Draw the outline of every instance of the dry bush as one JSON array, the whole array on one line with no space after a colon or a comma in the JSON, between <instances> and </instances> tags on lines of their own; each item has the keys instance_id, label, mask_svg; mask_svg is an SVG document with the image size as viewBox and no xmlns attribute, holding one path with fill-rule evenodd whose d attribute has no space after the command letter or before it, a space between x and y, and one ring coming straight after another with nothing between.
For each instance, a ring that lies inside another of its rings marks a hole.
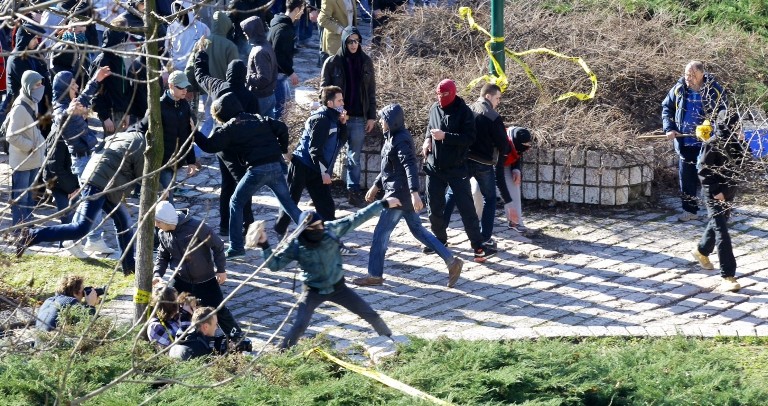
<instances>
[{"instance_id":1,"label":"dry bush","mask_svg":"<svg viewBox=\"0 0 768 406\"><path fill-rule=\"evenodd\" d=\"M506 46L515 51L546 47L566 55L582 57L598 77L597 98L584 102L572 99L554 103L554 98L569 91L588 93L591 85L587 75L577 64L548 56L537 55L524 58L540 81L545 91L539 91L527 77L520 66L508 59L505 68L511 85L504 94L500 110L507 124L527 126L533 130L539 147L566 146L618 152L631 152L650 143L634 139L638 134L661 129L661 103L666 93L682 74L684 66L690 59L700 59L726 88L752 74L747 61L756 58L761 49L759 39L725 29L687 33L681 24L668 16L631 16L619 8L585 9L562 15L544 9L541 1L507 2L505 6L505 28ZM483 45L488 38L477 31L472 31L453 9L417 8L413 15L396 15L387 27L388 44L372 52L376 67L378 104L399 103L405 108L407 124L418 138L423 138L428 110L434 99L434 87L443 78L453 78L462 89L473 79L487 73L487 58ZM473 6L476 22L486 28L490 26L488 2ZM479 93L479 87L461 94L469 104L474 101ZM667 142L658 142L659 150L670 150Z\"/></svg>"}]
</instances>

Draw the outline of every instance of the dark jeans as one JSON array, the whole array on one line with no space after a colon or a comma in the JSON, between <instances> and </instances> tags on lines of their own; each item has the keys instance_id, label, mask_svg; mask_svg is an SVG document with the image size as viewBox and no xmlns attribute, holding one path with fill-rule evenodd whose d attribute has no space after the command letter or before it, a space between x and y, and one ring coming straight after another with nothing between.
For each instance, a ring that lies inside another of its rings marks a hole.
<instances>
[{"instance_id":1,"label":"dark jeans","mask_svg":"<svg viewBox=\"0 0 768 406\"><path fill-rule=\"evenodd\" d=\"M700 147L680 147L678 152L679 156L679 185L681 194L682 206L683 210L695 214L698 210L697 196L700 185L696 164L700 150Z\"/></svg>"},{"instance_id":2,"label":"dark jeans","mask_svg":"<svg viewBox=\"0 0 768 406\"><path fill-rule=\"evenodd\" d=\"M303 191L306 188L315 206L315 211L326 221L335 220L335 203L332 197L330 186L322 183L322 177L320 172L316 172L301 162L295 156L288 165L288 181L291 198L297 205L300 200ZM275 227L275 231L280 234L285 234L290 223L291 219L287 213L281 209Z\"/></svg>"},{"instance_id":3,"label":"dark jeans","mask_svg":"<svg viewBox=\"0 0 768 406\"><path fill-rule=\"evenodd\" d=\"M467 164L470 176L475 178L478 183L480 191L483 197L483 208L480 221L481 234L484 241L488 241L492 236L495 217L496 201L495 167L491 165L485 165L472 161L468 161ZM447 192L444 216L446 223L450 223L451 217L453 213L455 205L452 189Z\"/></svg>"},{"instance_id":4,"label":"dark jeans","mask_svg":"<svg viewBox=\"0 0 768 406\"><path fill-rule=\"evenodd\" d=\"M437 238L443 243L447 241L447 229L448 223L444 217L446 201L446 191L449 186L453 191L455 202L459 210L466 233L473 249L483 248L483 242L478 219L471 194L469 177L447 177L430 171L426 178L427 200L428 213L432 231Z\"/></svg>"},{"instance_id":5,"label":"dark jeans","mask_svg":"<svg viewBox=\"0 0 768 406\"><path fill-rule=\"evenodd\" d=\"M101 189L87 184L81 190L81 199L72 221L68 224L40 228L31 230L29 245L34 245L44 242L78 240L86 235L94 226L94 220L96 213L102 210L112 217L117 233L118 243L123 254L122 266L124 272L131 272L135 269L134 246L131 242L133 236L132 221L129 214L123 205L116 205L108 200L105 195L94 199L88 197L101 193Z\"/></svg>"},{"instance_id":6,"label":"dark jeans","mask_svg":"<svg viewBox=\"0 0 768 406\"><path fill-rule=\"evenodd\" d=\"M295 345L308 327L315 309L326 300L337 304L343 307L362 318L372 326L379 335L391 336L392 332L377 312L370 307L370 305L357 295L353 290L348 288L343 280L336 284L334 292L327 294L321 294L315 289L305 285L299 301L298 309L291 328L284 338L281 344L281 348L288 348Z\"/></svg>"},{"instance_id":7,"label":"dark jeans","mask_svg":"<svg viewBox=\"0 0 768 406\"><path fill-rule=\"evenodd\" d=\"M229 221L230 219L229 204L238 182L231 172L227 168L221 159L217 156L219 163L220 171L222 179L221 184L221 190L219 199L220 211L220 221L219 230L229 230ZM251 204L246 204L243 209L243 227L247 230L248 225L254 222L254 218ZM243 172L237 176L241 179L245 172L245 168L243 168Z\"/></svg>"},{"instance_id":8,"label":"dark jeans","mask_svg":"<svg viewBox=\"0 0 768 406\"><path fill-rule=\"evenodd\" d=\"M726 201L720 201L709 197L705 203L707 209L709 220L698 246L699 252L706 256L710 255L716 246L720 267L721 277L731 277L735 276L736 262L733 252L731 240L727 226L727 222L730 216L732 200L734 196L726 196ZM706 196L710 196L708 188L704 190Z\"/></svg>"},{"instance_id":9,"label":"dark jeans","mask_svg":"<svg viewBox=\"0 0 768 406\"><path fill-rule=\"evenodd\" d=\"M174 278L174 287L179 293L183 292L187 292L199 299L202 306L218 307L222 302L224 297L220 286L215 277L204 282L195 284L184 281L178 278ZM218 323L222 330L228 337L239 334L242 330L232 314L225 305L217 314Z\"/></svg>"}]
</instances>

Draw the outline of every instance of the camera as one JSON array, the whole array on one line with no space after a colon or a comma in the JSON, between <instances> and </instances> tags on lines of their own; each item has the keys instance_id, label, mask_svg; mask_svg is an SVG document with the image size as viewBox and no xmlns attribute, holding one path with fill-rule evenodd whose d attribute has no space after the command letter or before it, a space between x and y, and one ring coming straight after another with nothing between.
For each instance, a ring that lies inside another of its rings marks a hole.
<instances>
[{"instance_id":1,"label":"camera","mask_svg":"<svg viewBox=\"0 0 768 406\"><path fill-rule=\"evenodd\" d=\"M99 297L103 296L106 293L107 289L107 285L100 287L87 286L83 288L84 290L85 296L87 296L90 294L91 290L95 290L97 296Z\"/></svg>"},{"instance_id":2,"label":"camera","mask_svg":"<svg viewBox=\"0 0 768 406\"><path fill-rule=\"evenodd\" d=\"M252 341L243 335L237 335L230 338L226 336L222 335L214 337L210 340L210 346L214 349L214 353L221 355L232 352L249 352L253 351Z\"/></svg>"}]
</instances>

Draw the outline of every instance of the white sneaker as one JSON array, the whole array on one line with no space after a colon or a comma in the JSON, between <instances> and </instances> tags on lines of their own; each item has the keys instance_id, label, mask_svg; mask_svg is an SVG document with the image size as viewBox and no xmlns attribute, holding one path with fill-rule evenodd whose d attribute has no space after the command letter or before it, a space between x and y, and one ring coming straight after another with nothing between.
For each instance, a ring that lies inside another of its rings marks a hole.
<instances>
[{"instance_id":1,"label":"white sneaker","mask_svg":"<svg viewBox=\"0 0 768 406\"><path fill-rule=\"evenodd\" d=\"M339 249L342 256L353 256L357 255L357 252L355 250L344 245L341 245Z\"/></svg>"},{"instance_id":2,"label":"white sneaker","mask_svg":"<svg viewBox=\"0 0 768 406\"><path fill-rule=\"evenodd\" d=\"M85 245L85 251L89 251L97 253L106 254L111 254L115 252L115 250L106 244L102 238L93 243L91 241L87 241Z\"/></svg>"},{"instance_id":3,"label":"white sneaker","mask_svg":"<svg viewBox=\"0 0 768 406\"><path fill-rule=\"evenodd\" d=\"M79 243L73 243L64 244L64 248L69 252L69 254L76 258L81 259L85 259L90 257L83 249L82 245Z\"/></svg>"},{"instance_id":4,"label":"white sneaker","mask_svg":"<svg viewBox=\"0 0 768 406\"><path fill-rule=\"evenodd\" d=\"M696 213L692 213L685 211L684 212L677 216L677 220L681 222L685 222L698 219L698 215Z\"/></svg>"}]
</instances>

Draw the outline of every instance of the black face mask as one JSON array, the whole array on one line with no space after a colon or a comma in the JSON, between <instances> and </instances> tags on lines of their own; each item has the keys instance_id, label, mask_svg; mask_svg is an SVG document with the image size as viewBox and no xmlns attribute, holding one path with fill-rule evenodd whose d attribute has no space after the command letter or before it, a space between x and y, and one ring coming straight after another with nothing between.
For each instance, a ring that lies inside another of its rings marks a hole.
<instances>
[{"instance_id":1,"label":"black face mask","mask_svg":"<svg viewBox=\"0 0 768 406\"><path fill-rule=\"evenodd\" d=\"M324 235L324 229L316 230L306 229L301 234L301 238L306 245L312 247L317 247L322 240Z\"/></svg>"}]
</instances>

